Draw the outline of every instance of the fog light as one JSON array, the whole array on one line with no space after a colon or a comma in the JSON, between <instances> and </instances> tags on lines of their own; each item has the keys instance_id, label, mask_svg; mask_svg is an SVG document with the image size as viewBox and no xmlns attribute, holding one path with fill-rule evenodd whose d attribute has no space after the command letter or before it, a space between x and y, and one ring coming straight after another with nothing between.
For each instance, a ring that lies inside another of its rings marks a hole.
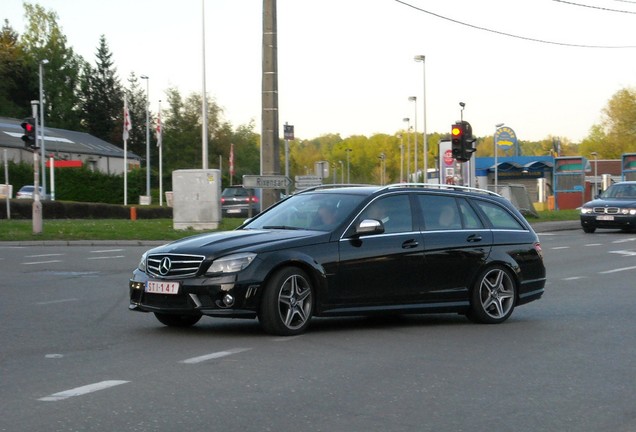
<instances>
[{"instance_id":1,"label":"fog light","mask_svg":"<svg viewBox=\"0 0 636 432\"><path fill-rule=\"evenodd\" d=\"M235 300L233 296L229 294L226 294L223 298L223 302L224 306L229 307L231 307L234 303Z\"/></svg>"}]
</instances>

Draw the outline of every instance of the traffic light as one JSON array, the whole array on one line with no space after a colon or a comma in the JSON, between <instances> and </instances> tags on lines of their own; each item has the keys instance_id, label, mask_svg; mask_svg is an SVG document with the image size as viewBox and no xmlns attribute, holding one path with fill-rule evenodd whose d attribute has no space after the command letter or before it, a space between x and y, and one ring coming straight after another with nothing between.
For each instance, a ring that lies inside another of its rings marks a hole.
<instances>
[{"instance_id":1,"label":"traffic light","mask_svg":"<svg viewBox=\"0 0 636 432\"><path fill-rule=\"evenodd\" d=\"M36 132L35 134L36 128L36 121L34 117L29 117L22 120L21 126L24 130L24 135L20 138L24 141L27 148L36 149L37 147Z\"/></svg>"},{"instance_id":2,"label":"traffic light","mask_svg":"<svg viewBox=\"0 0 636 432\"><path fill-rule=\"evenodd\" d=\"M472 126L466 121L462 121L454 124L451 129L452 153L453 158L461 162L466 162L471 158L474 151L473 144L475 140L472 135Z\"/></svg>"}]
</instances>

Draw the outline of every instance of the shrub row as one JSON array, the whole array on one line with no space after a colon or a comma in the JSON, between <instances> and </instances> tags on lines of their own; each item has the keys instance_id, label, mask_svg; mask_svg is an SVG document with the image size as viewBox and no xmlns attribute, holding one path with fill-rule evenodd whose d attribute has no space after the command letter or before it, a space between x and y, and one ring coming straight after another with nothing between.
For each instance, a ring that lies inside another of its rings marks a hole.
<instances>
[{"instance_id":1,"label":"shrub row","mask_svg":"<svg viewBox=\"0 0 636 432\"><path fill-rule=\"evenodd\" d=\"M42 201L42 214L44 219L127 219L131 217L131 208L134 207L138 218L143 219L172 218L172 208L168 207L151 206L127 206L114 204L56 201ZM12 219L32 219L32 200L22 200L14 199L10 201L10 211ZM0 202L0 219L7 219L5 200L3 198Z\"/></svg>"}]
</instances>

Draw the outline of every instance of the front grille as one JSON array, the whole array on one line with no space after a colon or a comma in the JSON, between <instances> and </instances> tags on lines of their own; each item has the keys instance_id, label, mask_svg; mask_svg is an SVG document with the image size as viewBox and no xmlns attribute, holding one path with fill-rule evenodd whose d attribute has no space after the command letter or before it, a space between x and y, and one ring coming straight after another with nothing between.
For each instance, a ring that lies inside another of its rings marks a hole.
<instances>
[{"instance_id":1,"label":"front grille","mask_svg":"<svg viewBox=\"0 0 636 432\"><path fill-rule=\"evenodd\" d=\"M615 207L594 207L592 211L596 214L618 214L620 210L619 208Z\"/></svg>"},{"instance_id":2,"label":"front grille","mask_svg":"<svg viewBox=\"0 0 636 432\"><path fill-rule=\"evenodd\" d=\"M205 257L197 255L167 254L154 254L147 257L147 272L152 275L163 278L182 278L196 275Z\"/></svg>"}]
</instances>

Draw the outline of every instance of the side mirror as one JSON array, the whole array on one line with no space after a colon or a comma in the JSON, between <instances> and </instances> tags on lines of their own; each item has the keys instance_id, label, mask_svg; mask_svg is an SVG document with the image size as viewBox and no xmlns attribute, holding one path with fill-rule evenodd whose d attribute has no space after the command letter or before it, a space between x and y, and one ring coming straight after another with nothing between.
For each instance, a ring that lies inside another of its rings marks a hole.
<instances>
[{"instance_id":1,"label":"side mirror","mask_svg":"<svg viewBox=\"0 0 636 432\"><path fill-rule=\"evenodd\" d=\"M356 227L356 235L375 234L379 234L384 233L384 226L382 222L374 219L363 219Z\"/></svg>"}]
</instances>

